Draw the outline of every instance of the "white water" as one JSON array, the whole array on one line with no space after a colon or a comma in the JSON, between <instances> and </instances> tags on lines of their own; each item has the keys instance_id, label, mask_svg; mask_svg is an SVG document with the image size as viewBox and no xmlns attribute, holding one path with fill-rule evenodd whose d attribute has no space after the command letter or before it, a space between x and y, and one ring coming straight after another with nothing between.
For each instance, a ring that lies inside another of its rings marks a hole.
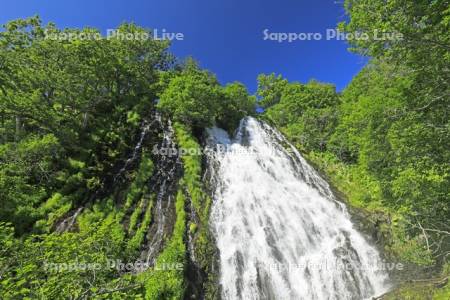
<instances>
[{"instance_id":1,"label":"white water","mask_svg":"<svg viewBox=\"0 0 450 300\"><path fill-rule=\"evenodd\" d=\"M149 239L148 249L145 254L146 264L154 264L156 260L156 254L160 251L164 241L164 235L170 225L167 221L167 217L170 211L172 198L173 196L168 193L168 186L170 182L174 182L174 175L176 171L176 162L169 163L165 160L171 157L170 156L158 160L159 164L157 167L158 177L161 180L156 184L160 186L156 197L156 202L154 216L154 226L156 226L156 231L147 233L152 236ZM170 121L169 120L166 126L161 120L161 116L157 114L156 119L162 128L163 136L161 147L161 149L175 149L174 132Z\"/></svg>"},{"instance_id":2,"label":"white water","mask_svg":"<svg viewBox=\"0 0 450 300\"><path fill-rule=\"evenodd\" d=\"M354 228L344 205L336 201L327 183L313 170L293 147L287 143L280 134L268 126L252 118L242 120L236 138L231 141L223 130L216 128L209 129L209 146L226 145L226 151L215 151L214 158L218 165L215 176L217 181L211 220L220 253L220 280L223 299L366 299L387 291L387 275L379 269L380 255ZM288 152L281 144L287 145Z\"/></svg>"}]
</instances>

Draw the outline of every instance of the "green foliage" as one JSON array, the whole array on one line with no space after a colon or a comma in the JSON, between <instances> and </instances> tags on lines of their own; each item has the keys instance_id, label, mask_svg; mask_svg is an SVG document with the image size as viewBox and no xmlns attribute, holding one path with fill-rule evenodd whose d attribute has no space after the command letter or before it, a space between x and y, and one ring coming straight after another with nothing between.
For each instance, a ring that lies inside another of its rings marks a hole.
<instances>
[{"instance_id":1,"label":"green foliage","mask_svg":"<svg viewBox=\"0 0 450 300\"><path fill-rule=\"evenodd\" d=\"M405 218L411 210L406 205L396 209L383 205L383 199L382 187L379 181L365 171L361 166L353 165L346 165L330 153L310 152L307 157L321 170L324 171L331 183L344 193L349 204L353 207L361 208L368 212L370 216L369 221L378 225L378 235L382 235L385 253L387 255L403 261L420 265L429 265L435 262L430 252L427 248L423 237L408 235L408 224ZM387 217L379 218L380 214Z\"/></svg>"},{"instance_id":2,"label":"green foliage","mask_svg":"<svg viewBox=\"0 0 450 300\"><path fill-rule=\"evenodd\" d=\"M161 264L171 261L182 265L181 270L143 272L150 279L144 282L132 274L124 274L115 269L60 271L45 270L44 262L69 264L78 262L104 265L108 259L134 259L144 240L152 219L152 201L148 184L154 168L153 161L146 155L141 156L138 170L126 170L123 177L129 182L121 182L115 177L134 147L143 123L151 121L153 111L158 108L174 120L180 147L201 152L201 148L191 132L216 123L232 131L242 117L254 112L255 100L240 82L221 87L213 75L197 66L192 60L171 69L172 57L166 51L168 43L149 39L124 40L119 38L99 39L58 39L45 36L98 35L98 31L92 28L59 30L54 24L43 25L38 17L7 23L0 33L0 192L1 201L0 219L9 223L1 223L1 279L0 297L6 299L27 298L60 298L141 299L146 292L148 298L182 298L184 286L186 216L184 211L185 191L200 219L192 223L189 232L194 236L202 264L206 266L211 248L208 225L211 200L203 191L201 157L189 154L182 156L185 172L176 204L177 218L173 235L158 259ZM148 33L134 24L122 24L117 30L125 34ZM72 223L69 232L55 233L56 224ZM145 143L155 138L147 136Z\"/></svg>"},{"instance_id":3,"label":"green foliage","mask_svg":"<svg viewBox=\"0 0 450 300\"><path fill-rule=\"evenodd\" d=\"M154 165L151 159L145 155L142 155L141 161L136 177L132 183L126 197L126 201L124 207L126 209L130 208L140 197L147 192L149 188L148 186L148 182L153 173Z\"/></svg>"},{"instance_id":4,"label":"green foliage","mask_svg":"<svg viewBox=\"0 0 450 300\"><path fill-rule=\"evenodd\" d=\"M448 240L446 222L449 217L450 209L448 205L450 180L449 151L442 146L442 141L449 140L448 130L436 128L426 125L432 120L421 113L406 110L409 105L408 96L411 91L413 78L404 74L405 70L396 68L383 62L374 61L351 82L340 97L342 101L333 101L331 95L325 107L316 108L322 105L321 97L309 97L317 94L326 95L323 88L317 85L309 89L319 88L323 90L316 93L312 92L303 95L305 89L299 84L287 84L279 102L266 110L264 116L280 128L297 147L305 152L312 161L331 178L332 182L348 197L350 204L370 210L381 211L403 221L388 227L389 243L388 252L403 260L422 265L430 265L436 263L440 253L445 252L448 247L437 241L441 239ZM439 109L435 115L443 114Z\"/></svg>"},{"instance_id":5,"label":"green foliage","mask_svg":"<svg viewBox=\"0 0 450 300\"><path fill-rule=\"evenodd\" d=\"M104 268L108 259L134 259L143 242L152 218L152 202L148 184L154 168L153 161L143 154L138 170L127 171L124 177L132 182L123 185L113 179L135 145L135 138L143 123L150 120L158 94L169 94L180 87L193 103L185 103L185 110L201 109L186 116L183 111L172 116L176 121L177 116L195 126L203 126L220 118L229 123L237 122L226 110L252 110L246 90L235 84L227 89L227 95L236 96L237 100L226 97L214 76L188 62L181 70L166 71L173 59L166 51L168 43L154 40L90 39L47 39L44 35L81 34L98 34L98 30L87 28L58 30L54 24L43 26L38 18L9 22L0 33L0 195L1 199L0 216L0 240L1 250L0 299L47 298L143 299L145 282L138 281L138 276L122 273L115 269ZM176 203L177 219L173 235L158 260L162 265L166 260L181 263L181 269L167 272L155 270L148 282L158 282L147 293L149 298L162 296L182 298L184 283L185 246L184 242L185 226L184 197L180 191ZM85 269L68 270L44 269L46 264L98 264L102 266L99 270ZM69 232L51 233L57 223L70 220L80 207L84 208ZM146 33L144 29L131 24L123 24L117 29L123 33ZM192 194L201 206L199 178L195 177L190 184ZM198 157L189 167L191 174L200 174L202 168ZM123 223L133 207L127 235ZM33 224L37 235L29 235ZM189 132L189 140L199 147ZM130 186L124 194L120 189L124 186ZM218 104L230 100L224 108ZM211 114L212 119L201 119Z\"/></svg>"},{"instance_id":6,"label":"green foliage","mask_svg":"<svg viewBox=\"0 0 450 300\"><path fill-rule=\"evenodd\" d=\"M161 110L171 115L174 120L187 124L191 124L195 126L203 127L213 125L215 114L218 109L218 104L220 97L220 93L218 84L216 78L208 72L200 69L192 62L185 67L181 73L173 77L170 81L167 88L161 93L158 106Z\"/></svg>"},{"instance_id":7,"label":"green foliage","mask_svg":"<svg viewBox=\"0 0 450 300\"><path fill-rule=\"evenodd\" d=\"M4 224L0 225L1 229L0 244L2 244L2 276L0 280L1 288L1 295L3 299L43 298L59 299L63 295L69 295L77 297L83 294L88 295L99 289L108 285L114 278L118 278L119 274L117 270L107 268L109 257L121 258L124 233L121 226L115 222L114 215L110 215L104 221L91 223L90 227L77 233L69 233L32 236L22 241L12 237L12 227L4 228Z\"/></svg>"},{"instance_id":8,"label":"green foliage","mask_svg":"<svg viewBox=\"0 0 450 300\"><path fill-rule=\"evenodd\" d=\"M236 129L238 124L240 120L246 116L254 114L256 102L256 98L253 96L249 96L248 92L246 88L243 84L238 82L234 82L225 86L222 90L223 95L221 100L219 104L220 106L220 110L217 117L217 123L221 128L225 128L232 132Z\"/></svg>"},{"instance_id":9,"label":"green foliage","mask_svg":"<svg viewBox=\"0 0 450 300\"><path fill-rule=\"evenodd\" d=\"M145 205L145 201L143 197L140 202L136 205L134 210L130 217L128 229L128 233L133 233L140 217L143 211L144 205Z\"/></svg>"},{"instance_id":10,"label":"green foliage","mask_svg":"<svg viewBox=\"0 0 450 300\"><path fill-rule=\"evenodd\" d=\"M9 262L11 258L8 257L8 255L17 249L17 244L14 238L14 228L10 223L0 222L0 262L1 276L3 276L3 273Z\"/></svg>"},{"instance_id":11,"label":"green foliage","mask_svg":"<svg viewBox=\"0 0 450 300\"><path fill-rule=\"evenodd\" d=\"M421 235L420 224L431 231L427 233L432 240L439 239L433 230L439 229L448 230L442 221L448 219L450 215L448 200L450 196L448 189L450 182L449 173L450 152L442 145L450 143L448 120L440 117L445 114L441 107L435 107L428 112L420 111L411 107L410 95L416 89L411 83L415 79L405 75L396 68L376 61L343 92L343 104L340 113L340 122L333 137L331 138L332 150L345 161L347 157L341 153L353 153L349 156L357 157L358 165L380 182L383 192L383 204L394 209L404 208L413 229L412 235ZM443 248L436 251L445 251Z\"/></svg>"},{"instance_id":12,"label":"green foliage","mask_svg":"<svg viewBox=\"0 0 450 300\"><path fill-rule=\"evenodd\" d=\"M350 17L348 22L344 22L339 25L340 30L350 33L368 34L369 39L354 39L350 40L353 50L366 55L388 59L391 63L408 66L418 81L418 90L425 88L421 93L428 94L428 99L409 99L413 103L419 101L439 101L444 105L445 99L435 99L433 95L448 95L448 87L440 86L449 80L449 74L448 65L450 61L450 36L448 32L450 28L450 8L447 1L426 1L422 0L418 1L391 0L385 3L375 0L346 0L345 5L346 10ZM400 38L379 38L383 33L396 34L401 34Z\"/></svg>"},{"instance_id":13,"label":"green foliage","mask_svg":"<svg viewBox=\"0 0 450 300\"><path fill-rule=\"evenodd\" d=\"M449 269L449 264L447 263L444 267L440 277L426 280L416 280L410 283L404 283L394 290L386 294L382 299L391 300L419 300L426 299L441 300L445 300L449 299L450 295Z\"/></svg>"},{"instance_id":14,"label":"green foliage","mask_svg":"<svg viewBox=\"0 0 450 300\"><path fill-rule=\"evenodd\" d=\"M350 20L339 25L340 30L356 35L368 34L369 39L353 39L349 41L355 51L373 57L370 63L359 73L339 96L334 93L325 85L311 85L308 92L307 85L288 82L274 76L261 76L258 94L264 98L260 101L266 108L265 117L277 126L329 176L338 188L347 195L351 204L368 209L380 210L393 215L399 221L389 229L392 240L388 249L402 259L422 265L438 264L443 265L450 240L448 221L450 217L450 152L446 145L450 144L449 109L449 88L450 74L448 68L450 62L449 9L447 1L409 1L395 0L384 2L372 0L349 0L344 3ZM404 38L387 40L375 39L375 31L402 33Z\"/></svg>"},{"instance_id":15,"label":"green foliage","mask_svg":"<svg viewBox=\"0 0 450 300\"><path fill-rule=\"evenodd\" d=\"M426 299L441 300L445 300L449 299L450 295L450 283L448 277L450 273L448 268L450 264L444 265L444 269L440 277L436 279L424 280L418 280L414 282L410 283L404 283L398 288L393 291L389 292L383 299L390 300L419 300Z\"/></svg>"},{"instance_id":16,"label":"green foliage","mask_svg":"<svg viewBox=\"0 0 450 300\"><path fill-rule=\"evenodd\" d=\"M207 226L211 201L210 197L204 192L201 179L202 173L201 157L202 149L187 127L179 123L175 123L174 126L177 142L180 148L185 150L182 156L184 172L183 181L184 185L186 186L192 203L197 215L200 217L200 222L205 226Z\"/></svg>"},{"instance_id":17,"label":"green foliage","mask_svg":"<svg viewBox=\"0 0 450 300\"><path fill-rule=\"evenodd\" d=\"M193 237L193 241L195 246L195 259L208 277L205 287L206 293L213 289L217 289L214 285L213 278L212 260L215 251L213 247L211 233L209 229L209 216L212 203L211 199L204 191L204 187L201 178L202 174L201 159L201 150L200 146L187 127L179 123L174 124L175 135L180 149L188 150L190 149L196 151L184 151L182 156L184 172L183 176L182 185L187 190L192 206L195 211L195 215L198 216L198 220L191 220L192 223L189 226L189 233Z\"/></svg>"},{"instance_id":18,"label":"green foliage","mask_svg":"<svg viewBox=\"0 0 450 300\"><path fill-rule=\"evenodd\" d=\"M437 233L441 230L448 232L449 228L446 221L450 216L449 198L450 151L447 146L450 142L448 117L450 94L449 89L450 73L448 67L450 62L449 7L447 1L409 1L393 0L386 3L375 1L346 1L346 9L350 17L349 21L340 25L341 30L353 33L358 31L370 34L374 32L400 32L404 39L384 40L371 39L350 41L355 51L373 56L375 60L355 78L343 94L340 122L332 142L336 149L335 153L344 153L344 158L349 156L374 176L382 185L384 196L384 205L395 208L406 207L412 235L421 235L425 231L431 245L443 238L448 242L450 237ZM432 249L435 253L448 252L448 247Z\"/></svg>"},{"instance_id":19,"label":"green foliage","mask_svg":"<svg viewBox=\"0 0 450 300\"><path fill-rule=\"evenodd\" d=\"M260 74L257 79L258 85L257 94L260 98L259 104L263 107L267 108L279 103L281 99L283 92L284 88L288 85L288 81L282 78L281 75L276 76L273 72L271 75Z\"/></svg>"},{"instance_id":20,"label":"green foliage","mask_svg":"<svg viewBox=\"0 0 450 300\"><path fill-rule=\"evenodd\" d=\"M162 76L160 85L163 87L157 107L170 116L173 120L187 125L194 128L202 128L210 126L217 122L221 126L231 131L235 129L240 119L245 116L254 113L256 101L254 97L248 95L248 91L243 84L236 82L228 85L223 88L219 85L216 78L208 72L199 68L193 60L188 60L180 73L171 73Z\"/></svg>"},{"instance_id":21,"label":"green foliage","mask_svg":"<svg viewBox=\"0 0 450 300\"><path fill-rule=\"evenodd\" d=\"M109 182L135 143L135 138L142 120L149 117L157 91L158 76L173 60L166 52L167 42L148 39L123 40L118 37L89 39L67 39L46 37L69 35L99 35L98 31L92 28L59 30L54 24L42 25L38 17L28 19L13 21L5 25L0 34L0 117L1 122L0 139L0 194L1 199L0 218L14 223L17 235L24 234L37 220L43 226L46 216L37 214L36 208L55 193L60 193L76 207L100 190L110 188L104 184ZM146 33L147 31L132 24L122 24L117 30L124 34ZM70 208L68 204L58 213L52 210L54 218L60 217Z\"/></svg>"},{"instance_id":22,"label":"green foliage","mask_svg":"<svg viewBox=\"0 0 450 300\"><path fill-rule=\"evenodd\" d=\"M56 183L53 177L57 174L57 159L61 150L57 140L54 135L49 134L41 137L31 135L16 143L7 143L0 146L0 196L2 204L0 210L0 219L6 221L13 223L18 233L22 233L30 229L30 227L40 216L35 207L48 196L44 183L50 188Z\"/></svg>"},{"instance_id":23,"label":"green foliage","mask_svg":"<svg viewBox=\"0 0 450 300\"><path fill-rule=\"evenodd\" d=\"M362 70L342 93L338 94L333 85L312 81L306 84L291 82L275 74L258 76L258 101L238 82L221 87L214 75L201 69L191 58L181 65L172 66L173 58L166 51L169 43L150 39L51 39L45 35L79 34L95 35L100 33L93 28L60 30L54 24L42 25L38 17L7 23L0 35L0 299L60 298L141 299L180 299L184 297L186 256L185 233L193 239L197 263L209 277L212 273L211 261L214 251L208 226L211 200L204 190L202 179L201 146L193 135L205 127L216 124L232 132L242 117L254 113L256 103L265 109L264 117L275 125L313 161L348 198L350 204L370 213L369 220L377 223L379 234L386 240L385 251L399 259L421 265L444 264L449 252L450 186L449 116L450 12L447 1L345 0L345 6L350 18L338 28L349 33L369 33L370 39L350 40L353 50L373 57L371 63ZM176 220L173 233L157 260L157 266L138 275L124 274L115 269L80 269L65 271L47 267L51 264L87 263L105 265L109 259L133 259L142 245L151 222L153 201L148 184L155 168L150 158L143 154L138 170L127 171L124 177L130 181L123 184L113 180L136 143L136 136L156 108L173 120L176 139L181 151L184 171L176 199ZM413 300L415 296L448 299L448 284L440 290L429 284L393 295ZM83 210L70 232L52 233L54 227L82 206ZM403 33L403 39L375 40L374 31ZM149 33L134 24L123 24L117 29L122 33ZM185 208L188 203L193 210L192 219L187 220ZM449 276L446 265L443 276ZM170 270L158 270L167 265Z\"/></svg>"},{"instance_id":24,"label":"green foliage","mask_svg":"<svg viewBox=\"0 0 450 300\"><path fill-rule=\"evenodd\" d=\"M382 207L381 201L382 197L382 192L380 184L362 168L356 165L348 165L344 163L331 153L327 152L312 152L308 154L308 158L321 170L328 176L333 185L337 186L347 197L347 199L352 206L360 208L365 208L371 210L376 210Z\"/></svg>"},{"instance_id":25,"label":"green foliage","mask_svg":"<svg viewBox=\"0 0 450 300\"><path fill-rule=\"evenodd\" d=\"M156 300L163 299L172 299L174 300L183 298L185 285L184 280L184 268L186 261L186 247L184 242L184 238L186 227L185 198L181 189L176 196L176 211L177 217L172 236L168 244L163 251L158 257L156 261L156 268L143 274L141 280L145 281L146 299Z\"/></svg>"},{"instance_id":26,"label":"green foliage","mask_svg":"<svg viewBox=\"0 0 450 300\"><path fill-rule=\"evenodd\" d=\"M337 123L337 113L336 108L339 103L339 99L334 86L313 81L306 84L301 84L296 82L290 83L278 76L277 83L269 84L266 82L268 79L275 80L273 73L271 76L262 75L258 76L260 81L259 86L264 89L257 92L261 95L265 95L271 99L277 97L277 101L270 100L269 103L275 103L270 106L264 98L259 102L266 107L264 116L277 126L280 130L287 134L292 141L298 144L300 148L308 152L314 150L325 151L329 140Z\"/></svg>"},{"instance_id":27,"label":"green foliage","mask_svg":"<svg viewBox=\"0 0 450 300\"><path fill-rule=\"evenodd\" d=\"M12 222L19 239L8 238L7 243L13 245L1 253L2 267L0 295L1 299L75 297L83 295L101 298L126 296L127 290L108 292L129 283L133 291L136 283L132 277L122 276L116 269L82 270L71 272L46 272L43 262L72 264L80 262L105 264L107 259L122 259L127 252L121 220L123 212L116 212L111 200L86 210L77 219L77 232L49 235L55 224L104 186L105 179L111 178L133 147L135 135L139 130L141 120L149 116L156 94L159 72L171 61L165 50L168 44L160 41L107 39L91 40L67 40L45 39L45 29L48 34L75 33L99 33L92 29L59 31L52 23L44 27L38 18L10 22L0 34L0 114L1 118L0 175L0 219ZM147 182L153 171L153 164L149 158L143 157L137 175L126 198L126 204L130 208L147 190ZM136 33L145 31L134 25L125 24L118 27L121 32ZM34 223L36 232L47 233L36 236L26 236ZM144 229L140 228L133 241L139 244ZM144 221L148 224L151 216L147 213ZM13 232L2 228L2 232Z\"/></svg>"},{"instance_id":28,"label":"green foliage","mask_svg":"<svg viewBox=\"0 0 450 300\"><path fill-rule=\"evenodd\" d=\"M383 299L388 300L421 300L425 299L442 300L448 300L449 293L448 287L446 290L442 289L436 289L432 283L426 282L427 283L419 282L413 282L415 283L405 284L399 288L383 297Z\"/></svg>"},{"instance_id":29,"label":"green foliage","mask_svg":"<svg viewBox=\"0 0 450 300\"><path fill-rule=\"evenodd\" d=\"M153 204L152 199L148 200L147 198L147 208L143 219L138 229L132 237L128 242L127 246L127 250L131 253L137 250L139 250L143 242L149 226L151 221L151 215ZM137 217L134 217L134 212L130 220L129 233L133 232L137 221L136 222ZM139 207L140 211L143 208Z\"/></svg>"},{"instance_id":30,"label":"green foliage","mask_svg":"<svg viewBox=\"0 0 450 300\"><path fill-rule=\"evenodd\" d=\"M73 205L69 202L70 203L59 204L57 205L61 205L59 207L54 209L50 212L46 213L47 217L47 219L40 219L40 220L36 222L35 228L39 231L46 232L50 232L56 221L58 220L71 210L72 206ZM63 199L67 199L67 196L66 198Z\"/></svg>"},{"instance_id":31,"label":"green foliage","mask_svg":"<svg viewBox=\"0 0 450 300\"><path fill-rule=\"evenodd\" d=\"M337 114L335 109L331 107L324 108L309 108L304 111L300 120L296 123L289 124L284 130L288 136L292 137L293 141L298 142L301 149L308 151L318 150L319 151L325 151L327 148L328 142L337 124Z\"/></svg>"},{"instance_id":32,"label":"green foliage","mask_svg":"<svg viewBox=\"0 0 450 300\"><path fill-rule=\"evenodd\" d=\"M193 234L196 232L197 228L198 227L196 223L192 222L193 223L190 223L189 227L189 231L192 235Z\"/></svg>"},{"instance_id":33,"label":"green foliage","mask_svg":"<svg viewBox=\"0 0 450 300\"><path fill-rule=\"evenodd\" d=\"M184 174L183 178L190 195L193 206L198 214L203 217L203 210L206 204L207 198L202 189L201 178L202 169L201 162L201 156L202 150L188 128L180 123L176 123L173 125L175 132L176 140L183 154L181 157L183 161Z\"/></svg>"}]
</instances>

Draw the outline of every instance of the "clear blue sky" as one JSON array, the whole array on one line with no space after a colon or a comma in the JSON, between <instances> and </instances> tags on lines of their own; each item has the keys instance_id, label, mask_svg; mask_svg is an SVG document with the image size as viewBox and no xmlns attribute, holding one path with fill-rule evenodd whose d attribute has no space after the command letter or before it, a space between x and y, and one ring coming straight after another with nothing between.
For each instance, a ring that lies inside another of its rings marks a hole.
<instances>
[{"instance_id":1,"label":"clear blue sky","mask_svg":"<svg viewBox=\"0 0 450 300\"><path fill-rule=\"evenodd\" d=\"M263 29L267 29L271 32L319 32L324 34L327 28L334 28L339 21L343 21L345 17L342 1L324 0L145 0L3 0L0 9L0 24L13 19L28 17L37 14L46 22L53 21L60 27L96 27L105 32L125 21L132 21L144 27L184 33L184 41L174 41L170 50L180 58L191 55L200 62L201 66L214 72L222 83L238 80L247 85L252 93L256 87L256 78L258 74L275 72L284 76L291 81L306 82L313 78L321 81L334 83L339 90L345 87L354 75L364 66L366 59L348 52L345 41L330 40L285 42L281 43L264 39Z\"/></svg>"}]
</instances>

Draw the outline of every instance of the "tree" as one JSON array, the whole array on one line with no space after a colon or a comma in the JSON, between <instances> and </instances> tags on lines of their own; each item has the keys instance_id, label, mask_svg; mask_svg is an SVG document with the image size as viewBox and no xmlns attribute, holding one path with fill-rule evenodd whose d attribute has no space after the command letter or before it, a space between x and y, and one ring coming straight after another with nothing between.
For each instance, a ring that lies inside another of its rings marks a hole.
<instances>
[{"instance_id":1,"label":"tree","mask_svg":"<svg viewBox=\"0 0 450 300\"><path fill-rule=\"evenodd\" d=\"M375 61L346 89L341 115L341 122L337 129L340 134L331 139L335 145L339 144L350 151L353 157L357 155L359 164L363 166L381 182L387 200L385 205L407 207L409 223L417 225L410 227L414 234L424 235L417 223L422 224L423 228L434 227L434 235L428 237L434 240L430 251L435 251L435 257L439 257L444 249L436 250L443 239L448 241L448 237L438 232L448 231L448 227L441 221L450 218L449 193L443 186L450 186L450 152L443 146L450 143L449 113L450 109L450 68L450 37L449 33L450 8L447 1L415 1L393 0L385 2L374 1L346 0L345 6L350 19L339 26L341 30L350 33L366 33L371 38L350 40L354 51L374 57ZM375 32L379 36L383 33L400 33L402 37L391 39L375 39ZM340 141L352 141L345 146Z\"/></svg>"},{"instance_id":2,"label":"tree","mask_svg":"<svg viewBox=\"0 0 450 300\"><path fill-rule=\"evenodd\" d=\"M173 72L162 77L161 87L163 87L157 107L169 116L175 121L183 123L193 128L203 128L217 124L231 131L235 129L240 119L254 112L256 99L249 95L247 90L243 84L237 82L229 84L224 87L220 86L216 78L207 71L200 69L194 60L189 59L184 63L180 72Z\"/></svg>"},{"instance_id":3,"label":"tree","mask_svg":"<svg viewBox=\"0 0 450 300\"><path fill-rule=\"evenodd\" d=\"M169 115L175 120L196 127L201 127L210 126L214 123L220 97L220 90L216 78L208 72L199 69L192 61L188 62L182 71L171 79L166 89L162 92L157 107Z\"/></svg>"},{"instance_id":4,"label":"tree","mask_svg":"<svg viewBox=\"0 0 450 300\"><path fill-rule=\"evenodd\" d=\"M257 94L260 98L259 104L264 108L267 108L276 104L281 100L281 96L284 88L287 84L287 80L282 78L280 74L277 76L273 73L269 75L261 74L257 77L258 85Z\"/></svg>"},{"instance_id":5,"label":"tree","mask_svg":"<svg viewBox=\"0 0 450 300\"><path fill-rule=\"evenodd\" d=\"M168 68L173 60L167 52L168 42L149 39L122 40L119 35L111 38L66 38L70 36L96 36L100 33L92 28L58 30L54 24L42 25L38 16L29 19L12 21L4 26L4 30L0 32L0 107L2 144L0 151L1 174L0 183L1 216L16 225L16 232L20 234L27 230L37 217L36 208L58 190L71 195L75 205L90 198L93 189L100 189L105 186L134 144L141 122L150 116L157 93L160 72ZM133 24L122 24L117 31L136 35L149 32ZM70 159L81 162L83 166L81 170L71 167Z\"/></svg>"},{"instance_id":6,"label":"tree","mask_svg":"<svg viewBox=\"0 0 450 300\"><path fill-rule=\"evenodd\" d=\"M272 91L266 85L262 91L258 91L259 94L266 94L271 100L276 94L279 99L279 101L266 109L265 116L273 122L281 129L302 149L309 152L314 150L325 151L329 140L335 128L337 119L337 107L339 103L339 98L333 85L321 83L313 80L305 84L295 82L289 83L285 82L280 78L277 84L284 86L279 92L280 86L272 85Z\"/></svg>"},{"instance_id":7,"label":"tree","mask_svg":"<svg viewBox=\"0 0 450 300\"><path fill-rule=\"evenodd\" d=\"M256 100L254 96L250 96L246 88L243 84L238 82L233 82L235 83L227 84L221 91L223 95L220 104L220 110L217 117L219 126L227 129L231 132L234 131L242 118L246 116L254 114L255 110Z\"/></svg>"}]
</instances>

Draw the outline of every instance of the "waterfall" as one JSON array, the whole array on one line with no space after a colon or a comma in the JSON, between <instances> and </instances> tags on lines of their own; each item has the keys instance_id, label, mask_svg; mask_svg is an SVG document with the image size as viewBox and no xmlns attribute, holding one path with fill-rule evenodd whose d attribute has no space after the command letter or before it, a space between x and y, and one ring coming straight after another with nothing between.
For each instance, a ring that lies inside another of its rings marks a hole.
<instances>
[{"instance_id":1,"label":"waterfall","mask_svg":"<svg viewBox=\"0 0 450 300\"><path fill-rule=\"evenodd\" d=\"M131 157L130 157L125 161L124 165L114 177L113 182L115 184L127 170L128 167L138 158L141 151L144 140L148 133L152 125L152 123L147 123L145 120L141 125L141 130L139 139L133 150Z\"/></svg>"},{"instance_id":2,"label":"waterfall","mask_svg":"<svg viewBox=\"0 0 450 300\"><path fill-rule=\"evenodd\" d=\"M225 131L218 128L208 129L208 144L217 165L214 200L211 215L211 226L215 236L220 258L220 285L223 299L369 299L386 291L388 276L380 267L382 261L377 251L353 226L345 206L335 198L329 186L281 134L266 124L251 118L246 118L241 121L236 137L231 140Z\"/></svg>"},{"instance_id":3,"label":"waterfall","mask_svg":"<svg viewBox=\"0 0 450 300\"><path fill-rule=\"evenodd\" d=\"M175 155L165 155L165 151L176 151L174 132L170 121L164 122L159 114L156 114L156 120L160 126L160 132L162 132L162 139L158 146L153 149L153 153L156 157L155 173L152 178L151 187L156 194L152 225L147 234L147 244L144 251L141 253L141 257L148 265L153 265L158 254L164 248L165 235L172 230L173 224L174 204L174 200L180 164L179 156Z\"/></svg>"}]
</instances>

